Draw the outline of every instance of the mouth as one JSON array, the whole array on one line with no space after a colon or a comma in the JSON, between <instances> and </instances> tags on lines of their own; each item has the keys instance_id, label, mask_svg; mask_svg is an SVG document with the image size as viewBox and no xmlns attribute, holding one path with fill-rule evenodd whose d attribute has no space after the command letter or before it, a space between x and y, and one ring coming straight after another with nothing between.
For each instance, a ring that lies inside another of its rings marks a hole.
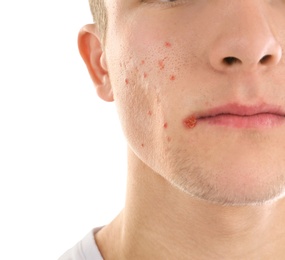
<instances>
[{"instance_id":1,"label":"mouth","mask_svg":"<svg viewBox=\"0 0 285 260\"><path fill-rule=\"evenodd\" d=\"M285 112L278 106L266 104L257 105L253 106L248 106L242 105L235 103L233 103L211 109L207 111L202 112L196 115L197 123L206 123L216 125L233 127L238 128L269 128L277 126L285 122Z\"/></svg>"}]
</instances>

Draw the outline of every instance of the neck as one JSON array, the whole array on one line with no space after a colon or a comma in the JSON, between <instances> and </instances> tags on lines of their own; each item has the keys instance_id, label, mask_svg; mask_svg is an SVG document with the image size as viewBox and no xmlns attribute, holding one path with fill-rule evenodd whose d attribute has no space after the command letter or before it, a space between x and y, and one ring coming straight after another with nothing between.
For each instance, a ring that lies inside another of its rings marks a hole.
<instances>
[{"instance_id":1,"label":"neck","mask_svg":"<svg viewBox=\"0 0 285 260\"><path fill-rule=\"evenodd\" d=\"M132 154L130 154L126 207L114 222L101 231L96 239L105 259L230 259L285 259L285 226L284 222L285 212L285 203L283 199L270 204L255 206L228 206L216 205L203 201L195 199L175 188L160 176L146 166ZM107 243L117 250L108 250Z\"/></svg>"}]
</instances>

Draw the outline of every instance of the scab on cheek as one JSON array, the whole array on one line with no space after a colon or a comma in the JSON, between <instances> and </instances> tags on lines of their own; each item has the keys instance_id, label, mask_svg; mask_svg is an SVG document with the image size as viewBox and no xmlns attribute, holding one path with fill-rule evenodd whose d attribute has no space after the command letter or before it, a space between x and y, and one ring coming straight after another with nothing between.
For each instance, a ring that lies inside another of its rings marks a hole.
<instances>
[{"instance_id":1,"label":"scab on cheek","mask_svg":"<svg viewBox=\"0 0 285 260\"><path fill-rule=\"evenodd\" d=\"M193 129L196 125L197 124L197 120L195 116L191 116L187 117L187 118L183 120L183 124L185 127L185 128L189 129Z\"/></svg>"}]
</instances>

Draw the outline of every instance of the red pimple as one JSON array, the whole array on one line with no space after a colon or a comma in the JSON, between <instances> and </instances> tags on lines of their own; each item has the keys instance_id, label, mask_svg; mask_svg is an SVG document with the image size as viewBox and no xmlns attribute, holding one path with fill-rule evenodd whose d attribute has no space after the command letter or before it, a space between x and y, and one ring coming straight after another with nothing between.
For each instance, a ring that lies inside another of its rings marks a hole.
<instances>
[{"instance_id":1,"label":"red pimple","mask_svg":"<svg viewBox=\"0 0 285 260\"><path fill-rule=\"evenodd\" d=\"M125 82L128 86L129 82L129 79L126 78L125 81Z\"/></svg>"},{"instance_id":2,"label":"red pimple","mask_svg":"<svg viewBox=\"0 0 285 260\"><path fill-rule=\"evenodd\" d=\"M173 81L177 78L176 77L175 75L171 75L170 78L171 81Z\"/></svg>"},{"instance_id":3,"label":"red pimple","mask_svg":"<svg viewBox=\"0 0 285 260\"><path fill-rule=\"evenodd\" d=\"M158 64L161 71L162 70L165 68L164 60L160 60Z\"/></svg>"},{"instance_id":4,"label":"red pimple","mask_svg":"<svg viewBox=\"0 0 285 260\"><path fill-rule=\"evenodd\" d=\"M164 128L167 129L168 127L168 123L164 123Z\"/></svg>"},{"instance_id":5,"label":"red pimple","mask_svg":"<svg viewBox=\"0 0 285 260\"><path fill-rule=\"evenodd\" d=\"M172 45L170 42L165 42L165 47L169 48L173 46Z\"/></svg>"},{"instance_id":6,"label":"red pimple","mask_svg":"<svg viewBox=\"0 0 285 260\"><path fill-rule=\"evenodd\" d=\"M191 129L195 127L197 123L197 121L196 117L192 116L191 116L187 118L183 121L184 126L189 129Z\"/></svg>"},{"instance_id":7,"label":"red pimple","mask_svg":"<svg viewBox=\"0 0 285 260\"><path fill-rule=\"evenodd\" d=\"M158 61L158 65L161 71L162 70L165 68L165 60L168 58L166 57L163 59Z\"/></svg>"},{"instance_id":8,"label":"red pimple","mask_svg":"<svg viewBox=\"0 0 285 260\"><path fill-rule=\"evenodd\" d=\"M142 142L141 147L144 147L144 144Z\"/></svg>"},{"instance_id":9,"label":"red pimple","mask_svg":"<svg viewBox=\"0 0 285 260\"><path fill-rule=\"evenodd\" d=\"M145 60L142 60L141 63L141 65L144 65L145 64Z\"/></svg>"},{"instance_id":10,"label":"red pimple","mask_svg":"<svg viewBox=\"0 0 285 260\"><path fill-rule=\"evenodd\" d=\"M144 73L143 76L145 78L147 78L148 74L146 73Z\"/></svg>"},{"instance_id":11,"label":"red pimple","mask_svg":"<svg viewBox=\"0 0 285 260\"><path fill-rule=\"evenodd\" d=\"M151 116L152 115L152 111L148 111L148 115Z\"/></svg>"}]
</instances>

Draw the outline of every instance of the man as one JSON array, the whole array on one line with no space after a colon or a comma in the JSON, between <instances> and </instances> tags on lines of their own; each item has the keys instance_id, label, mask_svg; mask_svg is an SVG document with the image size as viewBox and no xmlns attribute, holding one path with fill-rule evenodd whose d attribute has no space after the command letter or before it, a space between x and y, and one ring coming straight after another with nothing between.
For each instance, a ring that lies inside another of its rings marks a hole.
<instances>
[{"instance_id":1,"label":"man","mask_svg":"<svg viewBox=\"0 0 285 260\"><path fill-rule=\"evenodd\" d=\"M285 45L285 2L281 0L219 0L213 1L201 0L90 0L96 23L84 27L79 34L79 48L100 97L107 101L115 100L121 122L128 144L128 179L126 204L124 209L113 222L101 229L96 229L60 259L162 259L285 259L285 203L284 199L285 183L285 59L283 53Z\"/></svg>"}]
</instances>

